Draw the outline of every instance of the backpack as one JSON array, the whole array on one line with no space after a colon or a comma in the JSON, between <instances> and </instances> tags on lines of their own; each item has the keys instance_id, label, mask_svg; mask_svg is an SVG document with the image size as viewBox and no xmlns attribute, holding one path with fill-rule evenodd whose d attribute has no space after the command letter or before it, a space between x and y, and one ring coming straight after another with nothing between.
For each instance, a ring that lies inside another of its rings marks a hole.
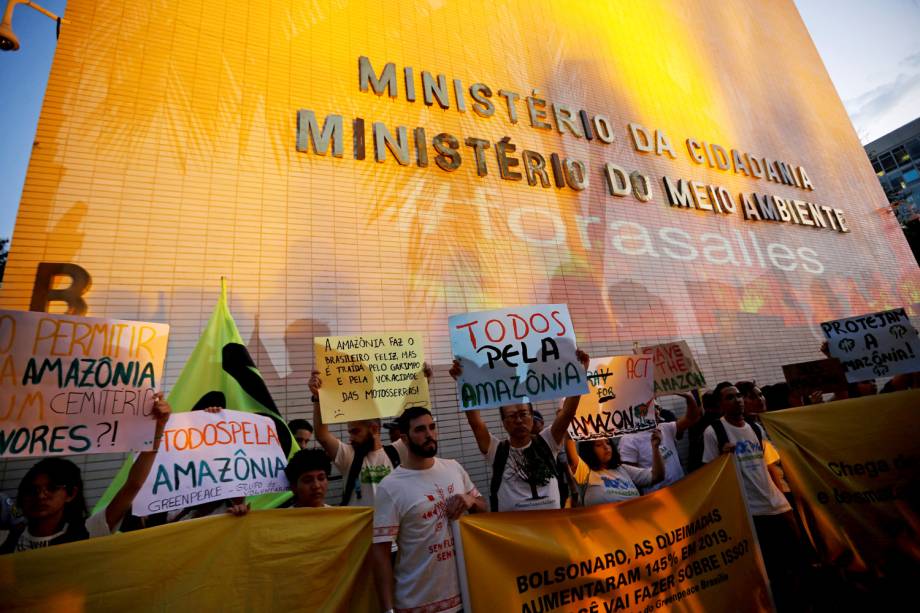
<instances>
[{"instance_id":1,"label":"backpack","mask_svg":"<svg viewBox=\"0 0 920 613\"><path fill-rule=\"evenodd\" d=\"M358 476L362 467L367 454L367 450L355 447L355 454L347 475L340 506L348 506L355 488ZM400 458L397 450L393 445L387 444L382 447L390 461L394 469L400 465Z\"/></svg>"},{"instance_id":2,"label":"backpack","mask_svg":"<svg viewBox=\"0 0 920 613\"><path fill-rule=\"evenodd\" d=\"M510 452L510 441L506 439L498 444L492 467L492 475L490 485L490 507L493 512L498 511L498 493ZM532 437L531 445L538 457L549 466L557 482L560 494L560 502L563 506L568 495L564 481L559 474L556 461L549 446L542 436L538 435Z\"/></svg>"},{"instance_id":3,"label":"backpack","mask_svg":"<svg viewBox=\"0 0 920 613\"><path fill-rule=\"evenodd\" d=\"M720 419L713 422L711 425L717 437L717 445L719 452L724 448L725 444L729 443L727 432L721 419ZM763 441L763 434L759 425L752 422L747 422L751 427L757 438L762 447Z\"/></svg>"}]
</instances>

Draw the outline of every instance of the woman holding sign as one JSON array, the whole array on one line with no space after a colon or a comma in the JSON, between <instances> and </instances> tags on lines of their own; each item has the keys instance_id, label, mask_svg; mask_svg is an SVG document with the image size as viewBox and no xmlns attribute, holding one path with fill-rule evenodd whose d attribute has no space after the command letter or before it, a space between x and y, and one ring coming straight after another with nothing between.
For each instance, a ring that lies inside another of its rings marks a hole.
<instances>
[{"instance_id":1,"label":"woman holding sign","mask_svg":"<svg viewBox=\"0 0 920 613\"><path fill-rule=\"evenodd\" d=\"M622 464L618 452L611 439L605 438L582 442L577 449L574 441L569 438L566 442L569 464L579 488L583 506L588 506L621 501L641 496L637 486L647 487L661 481L664 476L664 465L659 449L662 434L656 429L651 432L650 441L652 449L652 468L641 468Z\"/></svg>"},{"instance_id":2,"label":"woman holding sign","mask_svg":"<svg viewBox=\"0 0 920 613\"><path fill-rule=\"evenodd\" d=\"M171 410L162 393L156 393L152 414L156 421L153 450L139 453L124 484L104 509L88 517L80 469L70 460L57 457L45 458L31 467L18 487L17 503L26 519L26 524L12 530L0 547L0 554L4 554L30 550L112 534L118 529L151 470Z\"/></svg>"}]
</instances>

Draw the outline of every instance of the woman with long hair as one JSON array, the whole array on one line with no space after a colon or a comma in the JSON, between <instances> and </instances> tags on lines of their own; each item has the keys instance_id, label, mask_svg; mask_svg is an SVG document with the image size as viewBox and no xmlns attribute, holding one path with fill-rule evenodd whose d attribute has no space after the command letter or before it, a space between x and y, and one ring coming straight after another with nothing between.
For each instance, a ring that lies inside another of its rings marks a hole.
<instances>
[{"instance_id":1,"label":"woman with long hair","mask_svg":"<svg viewBox=\"0 0 920 613\"><path fill-rule=\"evenodd\" d=\"M599 439L581 442L578 446L569 438L566 442L568 460L580 492L583 506L622 501L641 496L637 486L648 486L660 482L664 476L664 465L659 449L661 438L661 433L657 429L652 432L650 439L653 461L651 468L641 468L622 464L616 447L612 439Z\"/></svg>"},{"instance_id":2,"label":"woman with long hair","mask_svg":"<svg viewBox=\"0 0 920 613\"><path fill-rule=\"evenodd\" d=\"M0 547L0 554L19 552L108 535L117 531L152 468L170 410L162 392L155 395L153 414L156 423L153 450L139 453L124 484L104 509L92 515L88 515L80 469L70 460L58 457L47 457L33 465L18 485L17 504L26 520L23 524L12 529Z\"/></svg>"}]
</instances>

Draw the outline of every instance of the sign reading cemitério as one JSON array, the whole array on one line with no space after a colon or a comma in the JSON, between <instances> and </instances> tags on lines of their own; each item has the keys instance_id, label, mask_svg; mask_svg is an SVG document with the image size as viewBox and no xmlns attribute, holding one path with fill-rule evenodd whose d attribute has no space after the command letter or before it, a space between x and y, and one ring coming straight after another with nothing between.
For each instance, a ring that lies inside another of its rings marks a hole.
<instances>
[{"instance_id":1,"label":"sign reading cemit\u00e9rio","mask_svg":"<svg viewBox=\"0 0 920 613\"><path fill-rule=\"evenodd\" d=\"M356 161L372 157L379 164L391 156L400 166L435 167L446 173L457 171L464 163L474 167L478 177L498 176L502 180L526 183L538 189L568 189L578 192L585 190L593 179L603 181L608 195L615 197L631 196L643 203L653 199L655 182L646 174L608 161L593 174L584 161L554 152L541 152L520 148L509 135L495 141L437 131L424 126L391 126L372 120L369 133L366 118L352 118L351 154ZM503 117L511 124L527 122L531 128L610 146L617 138L617 130L608 116L543 98L536 88L527 95L477 82L466 86L461 80L408 67L397 70L395 63L388 63L378 72L366 56L358 58L359 91L441 108L461 113L472 112L483 118ZM792 224L846 233L850 231L843 210L801 199L756 192L730 192L725 186L665 175L659 179L670 208L707 211L717 215L741 214L745 220ZM683 146L675 145L663 130L629 122L624 135L636 151L674 160L681 149L692 163L747 178L797 188L808 194L815 188L803 166L691 137L684 138ZM301 109L297 113L296 151L341 157L345 154L345 131L343 115L329 114L320 122L313 110Z\"/></svg>"}]
</instances>

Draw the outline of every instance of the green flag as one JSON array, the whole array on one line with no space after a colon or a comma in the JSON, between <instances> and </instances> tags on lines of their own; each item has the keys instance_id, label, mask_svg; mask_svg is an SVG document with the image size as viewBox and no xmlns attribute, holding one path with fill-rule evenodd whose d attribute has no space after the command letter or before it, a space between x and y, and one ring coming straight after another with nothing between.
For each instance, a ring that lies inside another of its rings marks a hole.
<instances>
[{"instance_id":1,"label":"green flag","mask_svg":"<svg viewBox=\"0 0 920 613\"><path fill-rule=\"evenodd\" d=\"M220 298L196 346L168 395L168 401L174 412L197 410L215 406L267 416L275 422L285 454L289 457L299 449L244 344L227 305L226 288L222 278ZM129 456L95 507L94 513L106 506L124 483L130 470L133 459ZM248 501L254 509L274 508L291 497L290 491L250 497Z\"/></svg>"}]
</instances>

